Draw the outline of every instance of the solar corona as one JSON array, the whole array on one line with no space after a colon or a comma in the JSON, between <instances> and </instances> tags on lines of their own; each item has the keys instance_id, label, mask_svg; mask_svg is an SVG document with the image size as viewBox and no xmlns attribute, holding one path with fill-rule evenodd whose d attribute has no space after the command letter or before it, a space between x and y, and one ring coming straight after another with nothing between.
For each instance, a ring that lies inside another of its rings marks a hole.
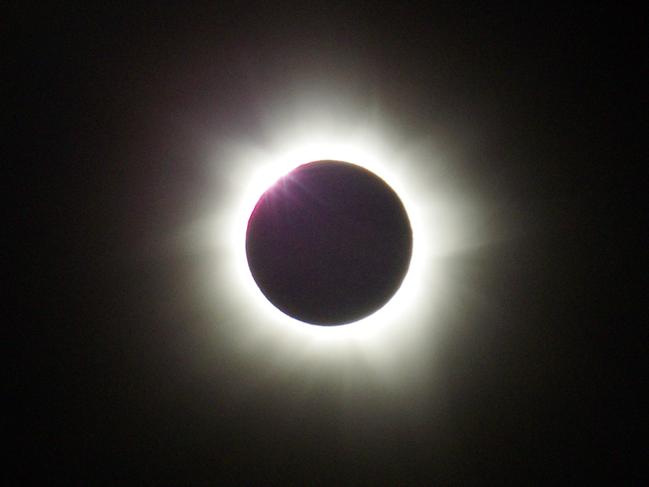
<instances>
[{"instance_id":1,"label":"solar corona","mask_svg":"<svg viewBox=\"0 0 649 487\"><path fill-rule=\"evenodd\" d=\"M196 297L215 341L257 365L287 372L295 368L305 377L310 373L337 374L342 371L361 381L370 373L396 388L410 383L400 379L425 363L419 349L437 343L445 308L454 304L456 284L448 269L449 256L485 238L473 231L476 212L475 203L448 173L446 160L432 142L401 133L386 121L365 119L351 105L334 113L325 106L314 106L310 98L305 105L272 110L257 138L229 138L215 142L209 151L216 183L211 188L201 217L196 218L186 241L198 251L207 251L198 271L204 282ZM344 366L351 361L357 365L351 368Z\"/></svg>"}]
</instances>

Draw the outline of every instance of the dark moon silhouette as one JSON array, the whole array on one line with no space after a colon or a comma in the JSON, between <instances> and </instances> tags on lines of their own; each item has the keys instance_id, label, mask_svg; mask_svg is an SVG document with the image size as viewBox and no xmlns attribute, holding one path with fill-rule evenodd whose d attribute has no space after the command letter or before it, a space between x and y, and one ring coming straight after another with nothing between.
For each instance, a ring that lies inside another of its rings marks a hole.
<instances>
[{"instance_id":1,"label":"dark moon silhouette","mask_svg":"<svg viewBox=\"0 0 649 487\"><path fill-rule=\"evenodd\" d=\"M272 304L286 314L303 322L326 326L347 324L368 316L383 306L397 291L408 269L412 247L412 232L407 214L399 197L382 179L362 167L345 162L325 160L301 165L275 183L261 196L248 222L246 238L246 252L251 273L261 291Z\"/></svg>"}]
</instances>

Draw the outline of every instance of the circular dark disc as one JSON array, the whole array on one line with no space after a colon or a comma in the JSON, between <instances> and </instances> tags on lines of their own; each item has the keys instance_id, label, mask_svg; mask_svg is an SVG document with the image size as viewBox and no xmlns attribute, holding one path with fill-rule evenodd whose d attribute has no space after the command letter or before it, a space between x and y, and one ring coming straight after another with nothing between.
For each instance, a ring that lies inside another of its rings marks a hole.
<instances>
[{"instance_id":1,"label":"circular dark disc","mask_svg":"<svg viewBox=\"0 0 649 487\"><path fill-rule=\"evenodd\" d=\"M261 196L248 222L246 241L247 260L253 277L262 292L273 305L286 314L301 321L318 325L340 325L356 321L371 314L383 306L399 288L409 266L412 247L412 232L407 214L399 197L382 179L362 167L345 162L326 160L301 165L275 183Z\"/></svg>"}]
</instances>

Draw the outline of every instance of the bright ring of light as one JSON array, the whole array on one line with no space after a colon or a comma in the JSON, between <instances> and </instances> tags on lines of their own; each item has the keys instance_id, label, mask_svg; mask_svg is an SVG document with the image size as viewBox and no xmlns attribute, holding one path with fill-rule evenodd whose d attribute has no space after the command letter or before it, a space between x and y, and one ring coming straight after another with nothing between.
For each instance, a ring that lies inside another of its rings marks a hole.
<instances>
[{"instance_id":1,"label":"bright ring of light","mask_svg":"<svg viewBox=\"0 0 649 487\"><path fill-rule=\"evenodd\" d=\"M403 176L394 168L389 167L381 158L379 154L374 153L366 146L357 142L354 144L331 140L324 142L306 142L271 159L267 164L259 166L249 178L250 185L244 193L230 231L234 237L231 243L236 266L235 275L242 278L240 284L249 297L250 303L254 302L261 315L267 315L269 320L275 326L285 327L287 332L320 337L360 337L381 333L385 327L398 321L404 310L416 305L417 289L421 290L422 275L428 271L423 250L431 244L427 240L427 234L423 231L416 202L408 198L409 192ZM314 160L341 160L355 163L368 169L386 181L401 198L411 221L413 232L413 248L410 268L397 292L387 304L371 315L360 320L343 326L333 327L320 327L307 324L289 317L273 306L260 291L250 272L245 252L245 239L248 220L260 196L275 181L300 165Z\"/></svg>"},{"instance_id":2,"label":"bright ring of light","mask_svg":"<svg viewBox=\"0 0 649 487\"><path fill-rule=\"evenodd\" d=\"M376 124L372 127L353 125L342 127L339 119L335 125L320 121L308 124L309 130L272 128L271 141L261 147L248 143L230 144L225 151L222 145L213 163L220 183L226 185L218 190L217 212L209 218L207 239L215 260L205 298L218 316L221 340L223 334L247 349L258 344L280 356L301 351L310 363L337 360L345 353L362 354L367 362L385 369L389 356L407 355L428 338L433 324L433 310L447 289L446 282L442 288L441 258L460 247L465 239L460 223L467 207L466 200L455 195L435 160L434 150L411 144L394 142L395 138ZM249 270L245 249L247 222L258 199L272 183L299 165L316 160L343 160L365 167L384 180L400 197L408 214L413 233L413 247L409 270L396 294L374 314L348 325L329 327L310 325L291 318L273 306L260 291Z\"/></svg>"}]
</instances>

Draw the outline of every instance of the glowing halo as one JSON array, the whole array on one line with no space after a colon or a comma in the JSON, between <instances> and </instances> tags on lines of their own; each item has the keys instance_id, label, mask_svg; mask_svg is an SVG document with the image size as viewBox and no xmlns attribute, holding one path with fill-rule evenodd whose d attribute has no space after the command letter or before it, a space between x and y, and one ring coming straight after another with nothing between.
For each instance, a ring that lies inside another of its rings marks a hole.
<instances>
[{"instance_id":1,"label":"glowing halo","mask_svg":"<svg viewBox=\"0 0 649 487\"><path fill-rule=\"evenodd\" d=\"M412 305L418 289L421 289L421 274L427 271L424 249L430 245L421 227L421 223L416 204L407 197L408 192L396 171L392 170L374 153L364 144L329 139L328 141L303 142L292 149L269 160L267 164L261 165L246 179L250 183L232 220L230 232L235 237L231 243L234 252L236 265L235 274L243 278L240 284L252 302L261 301L259 309L275 324L286 327L288 332L303 334L314 339L338 339L342 338L361 339L380 333L383 327L395 321L398 314L403 313L403 309ZM324 159L348 161L368 169L386 181L399 195L408 213L413 231L413 249L410 267L398 291L384 306L371 315L360 320L346 325L334 327L317 327L294 319L286 315L272 305L263 295L251 275L245 253L245 237L248 220L259 198L273 183L303 163Z\"/></svg>"},{"instance_id":2,"label":"glowing halo","mask_svg":"<svg viewBox=\"0 0 649 487\"><path fill-rule=\"evenodd\" d=\"M472 207L464 196L460 197L443 173L444 165L436 160L433 148L397 140L393 133L380 128L378 124L333 123L326 119L305 121L302 127L271 127L269 140L263 144L235 141L220 146L217 154L212 159L220 187L215 192L217 201L210 203L211 213L201 226L214 263L204 266L209 275L203 298L218 318L219 340L225 337L246 350L263 351L273 363L281 367L311 364L320 367L327 363L337 368L345 358L362 358L363 363L381 371L386 380L390 376L397 380L399 373L389 370L398 357L402 366L415 358L417 348L429 343L435 327L435 308L452 290L451 282L445 281L444 257L464 246L473 244L468 231ZM375 313L351 324L329 327L307 324L289 317L273 306L260 291L249 270L245 249L247 223L257 200L272 183L298 166L315 160L342 160L364 167L384 180L399 196L408 214L413 234L413 246L409 270L396 294Z\"/></svg>"}]
</instances>

